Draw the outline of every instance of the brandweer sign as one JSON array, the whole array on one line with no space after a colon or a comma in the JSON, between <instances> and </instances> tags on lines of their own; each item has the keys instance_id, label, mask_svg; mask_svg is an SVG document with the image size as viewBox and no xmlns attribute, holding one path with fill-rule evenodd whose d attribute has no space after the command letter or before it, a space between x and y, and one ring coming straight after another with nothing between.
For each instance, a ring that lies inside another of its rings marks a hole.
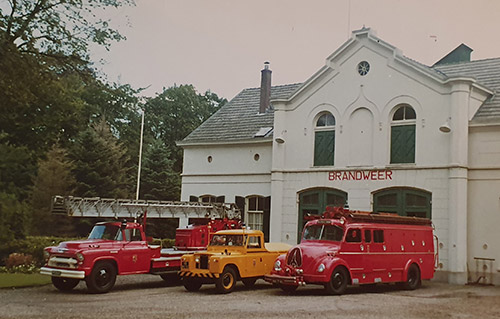
<instances>
[{"instance_id":1,"label":"brandweer sign","mask_svg":"<svg viewBox=\"0 0 500 319\"><path fill-rule=\"evenodd\" d=\"M354 181L369 180L373 181L382 180L392 180L392 170L355 170L353 171L333 171L328 173L328 179L331 181L348 181L352 180Z\"/></svg>"}]
</instances>

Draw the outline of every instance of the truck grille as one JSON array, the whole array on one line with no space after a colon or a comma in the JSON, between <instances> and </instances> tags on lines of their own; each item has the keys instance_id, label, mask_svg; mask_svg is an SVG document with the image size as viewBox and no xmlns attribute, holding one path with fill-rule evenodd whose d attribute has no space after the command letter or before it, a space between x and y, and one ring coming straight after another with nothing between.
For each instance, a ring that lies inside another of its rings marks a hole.
<instances>
[{"instance_id":1,"label":"truck grille","mask_svg":"<svg viewBox=\"0 0 500 319\"><path fill-rule=\"evenodd\" d=\"M196 264L196 268L201 269L208 269L208 264L209 256L207 255L200 255L199 258L199 263Z\"/></svg>"},{"instance_id":2,"label":"truck grille","mask_svg":"<svg viewBox=\"0 0 500 319\"><path fill-rule=\"evenodd\" d=\"M300 249L296 247L290 251L287 257L287 264L294 267L301 267L302 265L302 254Z\"/></svg>"},{"instance_id":3,"label":"truck grille","mask_svg":"<svg viewBox=\"0 0 500 319\"><path fill-rule=\"evenodd\" d=\"M47 264L49 267L62 268L76 269L78 268L77 261L75 258L67 257L61 257L53 256L48 260Z\"/></svg>"}]
</instances>

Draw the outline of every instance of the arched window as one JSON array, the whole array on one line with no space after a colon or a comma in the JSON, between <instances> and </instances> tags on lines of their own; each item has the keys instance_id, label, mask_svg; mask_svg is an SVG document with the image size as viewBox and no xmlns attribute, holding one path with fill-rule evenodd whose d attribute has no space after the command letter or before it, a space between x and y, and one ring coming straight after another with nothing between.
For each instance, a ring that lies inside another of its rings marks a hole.
<instances>
[{"instance_id":1,"label":"arched window","mask_svg":"<svg viewBox=\"0 0 500 319\"><path fill-rule=\"evenodd\" d=\"M327 112L320 114L316 121L315 128L314 157L314 166L330 166L334 165L335 134L335 118L330 112Z\"/></svg>"},{"instance_id":2,"label":"arched window","mask_svg":"<svg viewBox=\"0 0 500 319\"><path fill-rule=\"evenodd\" d=\"M374 192L373 197L373 212L381 212L396 213L402 216L414 216L418 217L431 218L431 205L432 193L414 188L390 188Z\"/></svg>"},{"instance_id":3,"label":"arched window","mask_svg":"<svg viewBox=\"0 0 500 319\"><path fill-rule=\"evenodd\" d=\"M396 110L393 115L391 123L391 148L390 163L415 163L415 148L416 114L414 110L410 105L403 104L397 106Z\"/></svg>"}]
</instances>

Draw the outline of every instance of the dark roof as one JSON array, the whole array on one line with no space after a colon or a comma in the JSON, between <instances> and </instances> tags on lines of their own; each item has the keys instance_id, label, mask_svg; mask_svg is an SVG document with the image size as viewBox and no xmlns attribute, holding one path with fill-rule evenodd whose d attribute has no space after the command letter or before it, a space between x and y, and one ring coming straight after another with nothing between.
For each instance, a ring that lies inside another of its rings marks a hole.
<instances>
[{"instance_id":1,"label":"dark roof","mask_svg":"<svg viewBox=\"0 0 500 319\"><path fill-rule=\"evenodd\" d=\"M180 144L184 145L189 144L252 141L267 139L272 136L272 131L261 137L254 137L262 128L273 128L274 111L271 107L263 114L258 114L260 99L260 88L249 88L242 91L235 97L185 138ZM450 64L436 65L430 67L408 58L404 57L410 64L419 69L442 80L452 77L463 76L472 77L476 79L478 83L495 92L494 96L486 101L475 114L473 121L477 123L500 122L500 99L497 95L500 91L500 58L496 58ZM271 99L279 99L288 98L301 87L302 83L275 86L271 87Z\"/></svg>"},{"instance_id":2,"label":"dark roof","mask_svg":"<svg viewBox=\"0 0 500 319\"><path fill-rule=\"evenodd\" d=\"M242 91L186 137L185 139L180 142L181 145L190 144L227 142L248 140L249 141L266 139L272 136L272 131L262 137L253 137L263 128L273 128L274 116L274 110L270 107L264 114L258 114L260 101L260 88L249 88ZM278 99L287 98L297 90L302 84L296 83L271 87L271 99Z\"/></svg>"},{"instance_id":3,"label":"dark roof","mask_svg":"<svg viewBox=\"0 0 500 319\"><path fill-rule=\"evenodd\" d=\"M493 91L494 92L494 96L486 101L479 109L474 116L472 120L474 122L496 122L500 121L500 99L497 94L500 93L500 58L492 58L490 59L462 62L453 64L439 65L435 65L434 68L442 72L448 77L463 76L474 77L478 83Z\"/></svg>"}]
</instances>

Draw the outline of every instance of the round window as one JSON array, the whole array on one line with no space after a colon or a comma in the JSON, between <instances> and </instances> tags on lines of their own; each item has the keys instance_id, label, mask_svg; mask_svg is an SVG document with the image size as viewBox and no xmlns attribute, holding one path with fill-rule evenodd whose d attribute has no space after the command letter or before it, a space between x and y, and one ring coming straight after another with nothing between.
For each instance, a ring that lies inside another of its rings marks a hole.
<instances>
[{"instance_id":1,"label":"round window","mask_svg":"<svg viewBox=\"0 0 500 319\"><path fill-rule=\"evenodd\" d=\"M366 75L369 71L370 69L370 65L367 61L363 61L359 63L357 69L359 74L362 76Z\"/></svg>"}]
</instances>

